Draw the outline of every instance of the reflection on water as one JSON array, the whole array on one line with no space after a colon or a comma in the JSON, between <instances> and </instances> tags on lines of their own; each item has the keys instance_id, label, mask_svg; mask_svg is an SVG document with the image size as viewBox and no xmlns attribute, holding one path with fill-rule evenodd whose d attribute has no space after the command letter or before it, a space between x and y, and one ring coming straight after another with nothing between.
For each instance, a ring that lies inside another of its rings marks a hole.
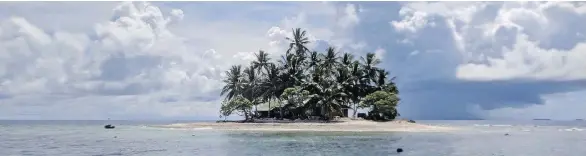
<instances>
[{"instance_id":1,"label":"reflection on water","mask_svg":"<svg viewBox=\"0 0 586 156\"><path fill-rule=\"evenodd\" d=\"M103 129L104 121L74 121L44 122L38 121L32 122L0 121L0 155L61 155L65 156L96 155L169 155L177 156L186 155L222 156L256 155L281 155L285 156L326 155L346 156L353 155L397 155L396 148L402 148L406 151L399 155L418 156L477 156L508 155L549 156L553 155L574 156L586 156L586 148L582 148L586 141L586 131L579 131L586 126L579 123L574 124L566 123L528 123L484 121L426 121L433 124L461 126L465 131L439 133L377 132L241 132L234 131L226 132L208 130L175 130L149 127L144 125L161 124L167 124L172 122L149 122L109 121L115 125L117 129L109 130ZM511 134L505 137L505 133Z\"/></svg>"}]
</instances>

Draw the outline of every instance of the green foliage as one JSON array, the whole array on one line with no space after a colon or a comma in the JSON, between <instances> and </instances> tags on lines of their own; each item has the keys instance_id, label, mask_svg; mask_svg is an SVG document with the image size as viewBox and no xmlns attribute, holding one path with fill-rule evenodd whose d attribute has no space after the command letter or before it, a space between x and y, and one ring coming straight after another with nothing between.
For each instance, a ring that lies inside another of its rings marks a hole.
<instances>
[{"instance_id":1,"label":"green foliage","mask_svg":"<svg viewBox=\"0 0 586 156\"><path fill-rule=\"evenodd\" d=\"M311 51L306 46L310 41L305 30L293 28L292 37L286 39L290 42L287 51L278 59L271 59L268 53L261 50L256 55L256 59L243 69L240 65L232 67L226 74L224 80L225 85L222 90L221 95L226 95L226 100L221 107L221 115L226 116L236 112L242 113L247 120L251 119L250 111L253 106L270 101L277 101L281 106L279 112L279 119L287 116L291 118L306 118L310 116L320 116L324 119L330 119L334 116L340 115L343 105L355 108L362 107L372 107L371 113L382 113L389 118L394 118L397 114L395 107L398 100L398 89L393 81L394 78L388 79L389 72L377 66L381 62L374 53L368 53L362 57L356 57L350 53L343 53L331 46L321 53L317 51ZM359 106L361 100L363 105Z\"/></svg>"},{"instance_id":2,"label":"green foliage","mask_svg":"<svg viewBox=\"0 0 586 156\"><path fill-rule=\"evenodd\" d=\"M239 64L238 66L234 65L235 66L232 66L230 70L225 72L226 73L226 77L223 81L226 85L222 88L221 95L227 94L226 95L226 99L230 99L236 96L241 94L243 89L242 78L241 66Z\"/></svg>"},{"instance_id":3,"label":"green foliage","mask_svg":"<svg viewBox=\"0 0 586 156\"><path fill-rule=\"evenodd\" d=\"M370 94L365 97L362 101L360 107L363 108L370 108L370 110L369 115L374 116L372 115L377 116L373 119L378 120L390 120L395 119L395 117L399 115L396 109L396 107L400 101L399 97L395 94L391 92L385 91L377 91L375 92Z\"/></svg>"},{"instance_id":4,"label":"green foliage","mask_svg":"<svg viewBox=\"0 0 586 156\"><path fill-rule=\"evenodd\" d=\"M251 111L253 104L247 99L242 96L238 96L229 100L224 100L224 102L223 102L220 110L221 116L227 116L231 115L236 112L240 115L244 115L246 120L250 120Z\"/></svg>"},{"instance_id":5,"label":"green foliage","mask_svg":"<svg viewBox=\"0 0 586 156\"><path fill-rule=\"evenodd\" d=\"M300 87L292 87L285 89L282 95L281 94L281 99L287 104L285 105L296 107L302 106L308 98L309 94L310 94L309 91L305 90L304 90Z\"/></svg>"}]
</instances>

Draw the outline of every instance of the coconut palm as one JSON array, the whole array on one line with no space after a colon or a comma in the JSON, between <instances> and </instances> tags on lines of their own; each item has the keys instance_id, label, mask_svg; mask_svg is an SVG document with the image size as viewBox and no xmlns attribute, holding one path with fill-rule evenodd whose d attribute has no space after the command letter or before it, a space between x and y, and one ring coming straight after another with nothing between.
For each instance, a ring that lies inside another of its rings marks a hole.
<instances>
[{"instance_id":1,"label":"coconut palm","mask_svg":"<svg viewBox=\"0 0 586 156\"><path fill-rule=\"evenodd\" d=\"M389 73L383 69L376 69L376 80L374 81L377 88L380 88L378 89L382 90L382 87L387 84L388 79L387 78Z\"/></svg>"},{"instance_id":2,"label":"coconut palm","mask_svg":"<svg viewBox=\"0 0 586 156\"><path fill-rule=\"evenodd\" d=\"M268 106L270 110L270 106L271 102L273 99L277 99L282 94L283 88L286 86L281 82L283 82L279 76L279 70L275 64L271 63L267 65L267 73L260 85L262 89L260 97L261 98L265 101L268 101Z\"/></svg>"},{"instance_id":3,"label":"coconut palm","mask_svg":"<svg viewBox=\"0 0 586 156\"><path fill-rule=\"evenodd\" d=\"M376 64L377 66L380 62L381 61L377 58L376 57L374 53L368 53L367 52L366 57L361 57L363 67L362 67L366 78L368 78L368 81L369 83L375 80L376 72L377 69Z\"/></svg>"},{"instance_id":4,"label":"coconut palm","mask_svg":"<svg viewBox=\"0 0 586 156\"><path fill-rule=\"evenodd\" d=\"M368 92L367 91L369 87L368 83L368 79L363 75L365 73L362 67L365 65L362 65L359 61L355 60L350 65L350 77L349 92L351 92L353 96L350 96L351 101L352 99L353 105L353 111L354 109L353 117L356 117L359 102L360 102L362 97L366 96Z\"/></svg>"},{"instance_id":5,"label":"coconut palm","mask_svg":"<svg viewBox=\"0 0 586 156\"><path fill-rule=\"evenodd\" d=\"M292 38L286 37L286 40L290 41L288 50L285 52L288 54L292 51L294 51L297 55L301 56L305 56L305 53L310 50L305 46L310 43L309 39L306 35L306 31L305 30L301 30L301 28L297 28L297 29L292 30Z\"/></svg>"},{"instance_id":6,"label":"coconut palm","mask_svg":"<svg viewBox=\"0 0 586 156\"><path fill-rule=\"evenodd\" d=\"M265 69L265 75L268 72L267 69L270 63L270 59L268 55L269 54L263 51L261 49L258 54L255 54L256 58L256 60L252 62L254 69L255 69L260 73L262 69Z\"/></svg>"},{"instance_id":7,"label":"coconut palm","mask_svg":"<svg viewBox=\"0 0 586 156\"><path fill-rule=\"evenodd\" d=\"M344 54L341 59L341 62L343 66L349 68L351 64L352 64L354 60L354 56L352 54L348 53L344 53Z\"/></svg>"},{"instance_id":8,"label":"coconut palm","mask_svg":"<svg viewBox=\"0 0 586 156\"><path fill-rule=\"evenodd\" d=\"M333 47L328 47L326 51L327 51L325 55L323 55L322 67L328 71L333 71L334 67L338 66L338 59L339 59L337 55L338 54Z\"/></svg>"},{"instance_id":9,"label":"coconut palm","mask_svg":"<svg viewBox=\"0 0 586 156\"><path fill-rule=\"evenodd\" d=\"M229 100L238 95L240 95L243 91L244 85L243 87L242 78L241 66L239 65L235 65L230 68L230 70L225 72L226 76L224 80L223 81L226 85L222 88L221 95L226 95L225 99Z\"/></svg>"},{"instance_id":10,"label":"coconut palm","mask_svg":"<svg viewBox=\"0 0 586 156\"><path fill-rule=\"evenodd\" d=\"M322 116L327 120L332 119L335 114L341 114L341 107L344 103L344 99L347 95L343 91L342 86L334 81L326 81L319 82L311 82L304 85L303 89L309 91L309 99L305 105L306 109L317 108L322 111L318 113Z\"/></svg>"},{"instance_id":11,"label":"coconut palm","mask_svg":"<svg viewBox=\"0 0 586 156\"><path fill-rule=\"evenodd\" d=\"M375 82L377 90L379 90L386 91L391 93L398 94L398 90L394 82L393 82L395 79L395 77L390 78L392 79L388 79L389 72L383 69L377 69L377 75L376 73L377 78Z\"/></svg>"},{"instance_id":12,"label":"coconut palm","mask_svg":"<svg viewBox=\"0 0 586 156\"><path fill-rule=\"evenodd\" d=\"M303 80L304 76L303 68L303 64L299 61L299 57L294 54L286 54L286 56L282 56L282 60L278 61L280 62L280 70L282 70L282 74L280 74L284 84L285 84L286 88L293 87L296 85L300 85Z\"/></svg>"},{"instance_id":13,"label":"coconut palm","mask_svg":"<svg viewBox=\"0 0 586 156\"><path fill-rule=\"evenodd\" d=\"M388 79L389 72L377 66L381 61L372 53L368 53L357 61L351 53L345 53L340 57L335 47L329 47L322 53L308 49L306 45L310 43L306 30L298 29L293 29L291 38L285 38L290 42L287 51L274 64L266 52L261 50L255 54L256 58L248 67L241 71L242 66L233 66L226 72L225 85L222 89L221 95L226 95L221 112L224 116L237 112L243 112L246 119L249 120L249 106L269 101L269 107L272 101L279 101L280 109L280 118L284 117L284 110L288 111L286 115L304 118L312 113L328 120L341 113L342 105L354 106L354 118L360 102L376 107L369 112L385 114L385 118L391 119L398 114L395 107L398 102L398 89L393 82L394 78ZM393 95L392 99L383 97L387 95ZM368 95L372 98L365 99Z\"/></svg>"},{"instance_id":14,"label":"coconut palm","mask_svg":"<svg viewBox=\"0 0 586 156\"><path fill-rule=\"evenodd\" d=\"M344 104L345 105L350 106L351 101L352 101L350 97L354 95L352 92L353 87L353 83L351 75L349 71L349 68L343 65L337 67L336 76L336 83L340 84L343 89L342 90L347 96L343 98Z\"/></svg>"},{"instance_id":15,"label":"coconut palm","mask_svg":"<svg viewBox=\"0 0 586 156\"><path fill-rule=\"evenodd\" d=\"M311 71L315 70L315 69L319 64L321 61L319 53L317 51L313 51L310 55L310 57L307 69L311 70Z\"/></svg>"},{"instance_id":16,"label":"coconut palm","mask_svg":"<svg viewBox=\"0 0 586 156\"><path fill-rule=\"evenodd\" d=\"M244 72L245 78L243 81L243 96L249 100L255 107L255 113L256 111L256 107L260 102L258 96L260 94L260 87L258 87L259 80L258 75L255 69L253 64L250 65L250 66L244 69Z\"/></svg>"}]
</instances>

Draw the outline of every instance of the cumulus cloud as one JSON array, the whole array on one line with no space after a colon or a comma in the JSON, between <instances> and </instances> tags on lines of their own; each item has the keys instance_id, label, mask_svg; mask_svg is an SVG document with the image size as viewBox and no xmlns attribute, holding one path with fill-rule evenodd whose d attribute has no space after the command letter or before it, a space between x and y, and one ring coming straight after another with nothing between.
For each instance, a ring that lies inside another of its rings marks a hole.
<instances>
[{"instance_id":1,"label":"cumulus cloud","mask_svg":"<svg viewBox=\"0 0 586 156\"><path fill-rule=\"evenodd\" d=\"M68 8L87 8L90 15L80 22L47 19L67 16L57 11L41 16L34 12L11 9L22 5L0 6L0 26L0 119L17 118L27 119L52 118L58 119L79 118L95 119L114 118L180 118L185 117L216 118L220 101L219 90L224 71L233 64L248 64L259 50L264 50L277 60L288 46L285 40L293 28L301 27L308 31L308 36L314 43L309 46L321 52L328 46L335 46L342 51L362 55L366 52L373 52L383 60L382 66L396 76L403 100L399 109L407 117L436 119L489 118L507 117L513 118L512 114L521 112L536 115L548 110L560 110L564 107L580 109L575 100L586 86L584 42L584 7L582 3L553 2L417 2L413 3L379 2L348 3L316 2L287 5L278 8L254 4L213 4L226 9L250 5L250 10L232 10L236 13L219 14L211 9L205 9L208 3L194 3L195 5L157 5L141 2L125 2L116 4L92 4L92 9L67 3L62 4ZM87 16L67 13L73 19ZM38 4L42 9L49 7Z\"/></svg>"},{"instance_id":2,"label":"cumulus cloud","mask_svg":"<svg viewBox=\"0 0 586 156\"><path fill-rule=\"evenodd\" d=\"M417 12L410 8L402 8L398 14L405 17L402 20L398 21L391 21L390 23L396 30L401 31L412 33L414 33L418 30L428 25L432 27L435 26L435 23L431 22L428 23L427 16L429 15L425 12Z\"/></svg>"},{"instance_id":3,"label":"cumulus cloud","mask_svg":"<svg viewBox=\"0 0 586 156\"><path fill-rule=\"evenodd\" d=\"M111 20L102 22L95 25L93 34L72 33L65 30L48 33L29 23L26 19L15 17L3 21L0 30L0 90L7 98L3 99L3 105L11 105L16 106L30 104L62 103L65 107L70 101L81 102L73 108L87 107L87 101L97 101L113 105L120 105L117 108L139 104L145 109L155 111L154 107L143 107L147 104L168 103L166 109L158 110L167 115L179 115L171 112L177 108L199 108L196 104L187 102L199 95L215 92L220 84L218 78L221 71L208 62L223 60L212 52L208 53L190 53L182 38L168 31L168 24L178 22L184 17L181 10L174 10L169 13L164 13L157 7L145 2L125 2L114 8ZM76 95L75 99L86 99L78 101L65 99L49 100L43 98L60 95ZM57 111L67 115L67 107ZM19 115L20 111L2 113ZM30 100L23 101L20 97L26 97ZM98 112L108 114L108 110ZM167 102L163 99L174 99ZM176 106L172 103L181 103Z\"/></svg>"},{"instance_id":4,"label":"cumulus cloud","mask_svg":"<svg viewBox=\"0 0 586 156\"><path fill-rule=\"evenodd\" d=\"M224 71L233 64L244 64L254 59L254 53L261 49L274 54L276 58L288 45L283 41L292 28L301 27L308 28L310 38L317 43L318 37L324 41L343 38L334 36L337 31L328 29L341 26L350 27L358 22L353 5L349 5L342 11L330 3L318 3L301 7L300 12L275 24L254 37L264 39L256 40L254 44L230 49L222 48L227 44L232 44L225 40L227 36L223 36L221 44L216 44L215 36L207 36L200 44L186 29L182 29L187 16L183 9L163 8L147 2L123 2L112 8L109 19L94 23L89 32L53 28L49 31L44 27L32 23L26 18L15 16L0 20L0 106L0 118L43 119L51 118L56 119L78 118L91 119L120 118L130 119L139 118L170 118L195 117L200 119L216 117L220 102L219 91ZM329 20L325 25L315 25L307 23L322 18ZM252 50L245 46L253 46L258 50ZM242 38L255 39L248 36ZM323 8L317 10L312 7ZM337 22L340 18L343 22Z\"/></svg>"},{"instance_id":5,"label":"cumulus cloud","mask_svg":"<svg viewBox=\"0 0 586 156\"><path fill-rule=\"evenodd\" d=\"M359 11L355 5L353 4L346 4L346 7L343 8L343 16L340 16L340 18L338 22L338 24L340 27L345 28L351 27L359 23L360 20L357 14Z\"/></svg>"},{"instance_id":6,"label":"cumulus cloud","mask_svg":"<svg viewBox=\"0 0 586 156\"><path fill-rule=\"evenodd\" d=\"M527 36L518 36L516 43L512 50L503 47L502 58L486 58L487 63L472 63L464 64L458 67L457 76L462 79L477 80L491 80L514 79L519 78L526 79L549 80L581 80L586 78L586 72L582 72L586 67L586 51L586 47L584 43L580 43L568 51L553 49L543 49L539 47L534 43L527 41Z\"/></svg>"},{"instance_id":7,"label":"cumulus cloud","mask_svg":"<svg viewBox=\"0 0 586 156\"><path fill-rule=\"evenodd\" d=\"M357 5L349 3L343 4L333 4L329 2L324 2L322 3L310 3L304 4L302 11L292 17L286 18L281 22L280 26L272 27L267 34L274 41L270 41L272 45L279 45L279 47L286 47L287 40L286 42L283 37L290 37L291 31L294 28L302 28L308 32L308 37L312 43L307 46L311 49L315 49L322 52L328 46L334 46L343 50L353 50L363 48L365 43L359 41L353 40L353 31L356 25L359 25L360 19L358 15L360 12Z\"/></svg>"},{"instance_id":8,"label":"cumulus cloud","mask_svg":"<svg viewBox=\"0 0 586 156\"><path fill-rule=\"evenodd\" d=\"M404 3L400 9L396 10L399 14L398 19L390 20L390 26L399 38L391 38L398 44L393 46L403 48L403 53L390 53L399 63L392 63L392 66L406 65L411 67L405 70L394 70L399 72L400 88L404 88L403 96L404 102L403 109L418 117L454 119L461 118L496 118L496 111L492 111L492 115L483 115L484 111L513 109L517 110L534 109L546 105L550 108L556 105L563 106L542 97L576 91L586 87L584 81L585 57L583 49L583 28L583 3L553 2L416 2L414 3ZM498 111L503 116L514 118L514 115L503 115L514 111ZM441 110L449 113L433 113ZM577 94L566 94L571 97Z\"/></svg>"},{"instance_id":9,"label":"cumulus cloud","mask_svg":"<svg viewBox=\"0 0 586 156\"><path fill-rule=\"evenodd\" d=\"M586 68L585 59L586 53L583 49L585 39L580 35L584 31L571 25L584 25L578 21L584 21L583 4L579 3L544 2L530 2L482 3L478 2L472 3L422 3L407 4L400 12L403 20L391 22L396 31L418 35L423 35L416 33L425 27L432 27L436 25L432 21L436 18L443 18L452 33L452 37L461 56L461 64L457 67L456 75L459 79L484 81L491 80L526 79L553 80L578 80L586 78L586 73L580 71Z\"/></svg>"}]
</instances>

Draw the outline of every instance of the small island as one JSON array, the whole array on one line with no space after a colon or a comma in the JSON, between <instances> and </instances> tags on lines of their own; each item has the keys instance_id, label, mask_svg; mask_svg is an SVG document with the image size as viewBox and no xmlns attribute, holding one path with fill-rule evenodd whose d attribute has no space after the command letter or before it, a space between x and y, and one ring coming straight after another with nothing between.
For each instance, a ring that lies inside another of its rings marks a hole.
<instances>
[{"instance_id":1,"label":"small island","mask_svg":"<svg viewBox=\"0 0 586 156\"><path fill-rule=\"evenodd\" d=\"M285 39L289 41L289 47L278 60L274 60L265 52L261 50L255 55L256 59L245 67L241 65L235 65L225 72L224 85L221 91L221 96L225 96L220 109L220 118L225 118L215 123L196 123L167 125L163 127L178 128L206 128L230 130L293 130L316 131L424 131L445 130L449 128L416 124L411 120L395 120L400 115L396 108L400 101L398 89L394 82L394 77L390 77L388 71L378 66L381 62L374 53L367 53L362 57L356 57L350 53L344 53L331 46L323 52L319 52L306 47L310 42L304 30L297 28L292 31L292 36ZM240 121L227 121L226 117L235 114L245 117ZM357 113L359 109L368 110L364 113ZM349 115L349 110L353 110L353 114Z\"/></svg>"}]
</instances>

